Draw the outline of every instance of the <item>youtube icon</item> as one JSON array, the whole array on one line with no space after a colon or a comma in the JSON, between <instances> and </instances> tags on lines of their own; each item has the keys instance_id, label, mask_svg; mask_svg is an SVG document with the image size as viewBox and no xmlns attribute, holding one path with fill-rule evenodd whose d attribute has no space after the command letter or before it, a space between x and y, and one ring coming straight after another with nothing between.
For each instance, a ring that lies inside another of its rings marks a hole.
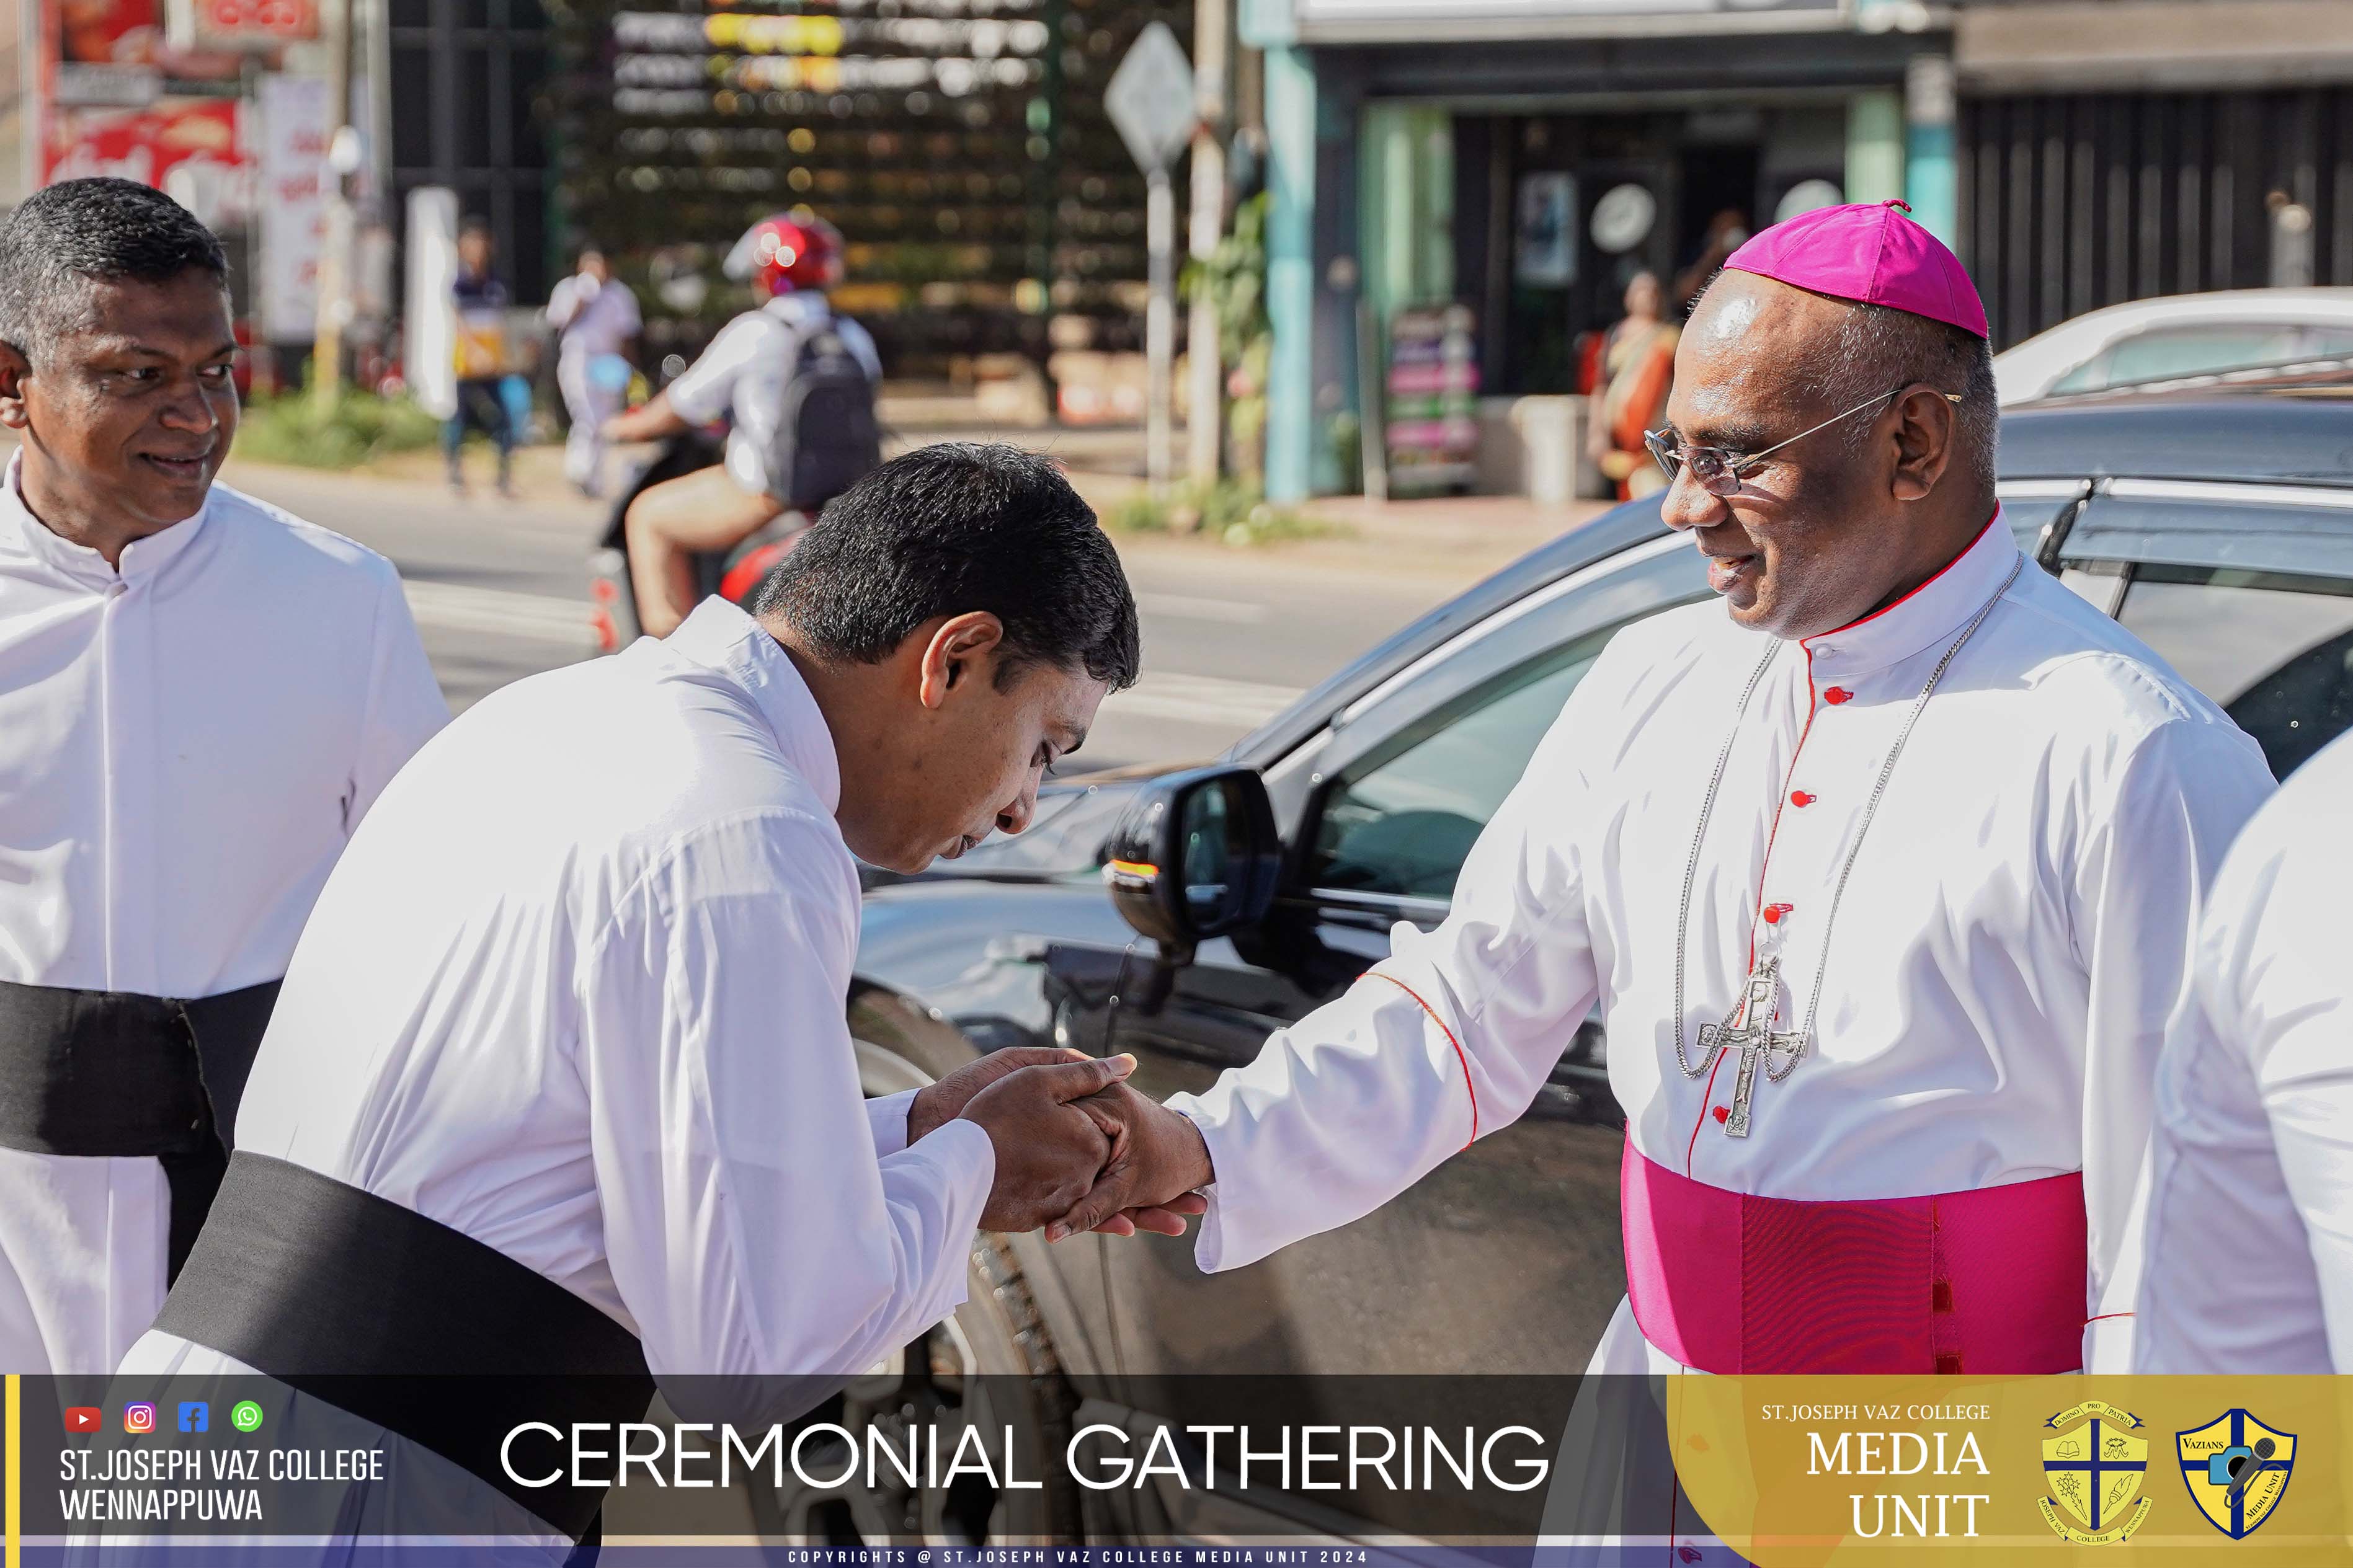
<instances>
[{"instance_id":1,"label":"youtube icon","mask_svg":"<svg viewBox=\"0 0 2353 1568\"><path fill-rule=\"evenodd\" d=\"M69 1406L64 1410L65 1430L69 1433L99 1433L102 1427L102 1412L100 1407L81 1406Z\"/></svg>"}]
</instances>

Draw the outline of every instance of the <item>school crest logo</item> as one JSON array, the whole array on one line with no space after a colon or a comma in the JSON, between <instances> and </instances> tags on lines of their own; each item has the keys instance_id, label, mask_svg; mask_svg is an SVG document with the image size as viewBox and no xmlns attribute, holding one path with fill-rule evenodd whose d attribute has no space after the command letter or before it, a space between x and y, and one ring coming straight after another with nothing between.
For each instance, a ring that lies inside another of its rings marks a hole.
<instances>
[{"instance_id":1,"label":"school crest logo","mask_svg":"<svg viewBox=\"0 0 2353 1568\"><path fill-rule=\"evenodd\" d=\"M2277 1506L2288 1483L2296 1445L2295 1436L2271 1429L2244 1410L2233 1408L2200 1428L2177 1434L2177 1447L2189 1494L2209 1521L2234 1540L2242 1539L2258 1528Z\"/></svg>"},{"instance_id":2,"label":"school crest logo","mask_svg":"<svg viewBox=\"0 0 2353 1568\"><path fill-rule=\"evenodd\" d=\"M2098 1400L2089 1400L2054 1415L2045 1424L2046 1436L2042 1444L2047 1495L2038 1503L2043 1517L2058 1535L2079 1544L2098 1545L2125 1541L2142 1525L2152 1503L2142 1491L2147 1468L2148 1444L2142 1421L2129 1412Z\"/></svg>"}]
</instances>

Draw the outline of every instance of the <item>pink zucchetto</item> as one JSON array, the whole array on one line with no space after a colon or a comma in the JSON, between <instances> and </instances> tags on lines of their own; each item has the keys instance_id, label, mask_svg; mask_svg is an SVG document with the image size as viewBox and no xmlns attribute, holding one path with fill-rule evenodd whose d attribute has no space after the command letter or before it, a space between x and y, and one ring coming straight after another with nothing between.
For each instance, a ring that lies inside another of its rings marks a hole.
<instances>
[{"instance_id":1,"label":"pink zucchetto","mask_svg":"<svg viewBox=\"0 0 2353 1568\"><path fill-rule=\"evenodd\" d=\"M1909 206L1897 201L1837 205L1806 213L1762 230L1736 249L1723 265L1826 295L1885 307L1945 322L1984 339L1990 335L1982 300L1956 255L1909 215Z\"/></svg>"}]
</instances>

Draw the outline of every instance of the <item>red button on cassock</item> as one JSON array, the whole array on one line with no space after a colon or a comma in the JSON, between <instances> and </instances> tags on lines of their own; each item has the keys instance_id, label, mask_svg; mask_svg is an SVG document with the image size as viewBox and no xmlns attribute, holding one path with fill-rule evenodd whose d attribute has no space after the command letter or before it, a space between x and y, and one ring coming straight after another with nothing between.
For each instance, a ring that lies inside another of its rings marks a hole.
<instances>
[{"instance_id":1,"label":"red button on cassock","mask_svg":"<svg viewBox=\"0 0 2353 1568\"><path fill-rule=\"evenodd\" d=\"M1828 689L1822 693L1823 700L1835 706L1850 700L1853 694L1848 689L1836 686Z\"/></svg>"},{"instance_id":2,"label":"red button on cassock","mask_svg":"<svg viewBox=\"0 0 2353 1568\"><path fill-rule=\"evenodd\" d=\"M1792 805L1800 808L1808 806L1815 802L1817 796L1802 790L1793 791L1789 798Z\"/></svg>"},{"instance_id":3,"label":"red button on cassock","mask_svg":"<svg viewBox=\"0 0 2353 1568\"><path fill-rule=\"evenodd\" d=\"M1763 911L1763 917L1768 924L1777 924L1794 909L1793 905L1784 902L1768 905Z\"/></svg>"},{"instance_id":4,"label":"red button on cassock","mask_svg":"<svg viewBox=\"0 0 2353 1568\"><path fill-rule=\"evenodd\" d=\"M1713 1114L1715 1120L1720 1123L1726 1121L1730 1113L1727 1107L1718 1106L1713 1109Z\"/></svg>"}]
</instances>

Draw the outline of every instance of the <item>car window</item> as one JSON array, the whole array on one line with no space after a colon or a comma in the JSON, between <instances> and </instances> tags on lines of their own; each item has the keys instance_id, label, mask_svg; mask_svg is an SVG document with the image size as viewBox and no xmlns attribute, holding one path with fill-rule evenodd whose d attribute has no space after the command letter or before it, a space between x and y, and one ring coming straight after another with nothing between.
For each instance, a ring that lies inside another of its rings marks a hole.
<instances>
[{"instance_id":1,"label":"car window","mask_svg":"<svg viewBox=\"0 0 2353 1568\"><path fill-rule=\"evenodd\" d=\"M2215 701L2260 743L2275 776L2283 779L2353 722L2353 581L2235 569L2143 565L2135 570L2116 617Z\"/></svg>"},{"instance_id":2,"label":"car window","mask_svg":"<svg viewBox=\"0 0 2353 1568\"><path fill-rule=\"evenodd\" d=\"M1618 626L1582 637L1505 674L1351 767L1330 789L1318 824L1307 877L1314 888L1440 900L1451 898L1460 869L1472 844L1521 776L1538 742Z\"/></svg>"},{"instance_id":3,"label":"car window","mask_svg":"<svg viewBox=\"0 0 2353 1568\"><path fill-rule=\"evenodd\" d=\"M2097 390L2107 386L2286 362L2302 353L2306 330L2295 323L2208 323L2154 328L2117 342L2052 384L2053 393Z\"/></svg>"}]
</instances>

